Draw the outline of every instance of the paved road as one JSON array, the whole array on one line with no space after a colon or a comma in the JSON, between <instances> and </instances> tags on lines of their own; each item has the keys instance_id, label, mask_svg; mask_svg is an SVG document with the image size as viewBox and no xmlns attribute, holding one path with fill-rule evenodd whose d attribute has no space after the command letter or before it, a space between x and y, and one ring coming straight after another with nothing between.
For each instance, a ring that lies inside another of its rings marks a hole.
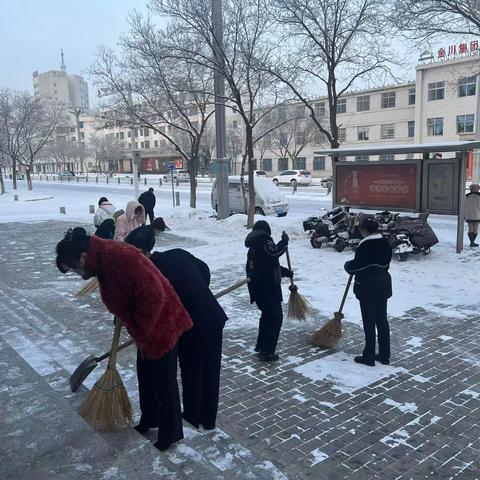
<instances>
[{"instance_id":1,"label":"paved road","mask_svg":"<svg viewBox=\"0 0 480 480\"><path fill-rule=\"evenodd\" d=\"M8 460L0 463L0 478L30 480L111 479L125 480L159 478L189 480L249 479L253 480L418 479L480 479L480 314L456 320L415 307L400 318L391 318L393 366L361 367L346 375L355 365L351 360L362 344L361 328L348 322L338 351L321 352L308 346L308 337L316 325L285 320L278 351L282 359L272 366L259 363L254 354L257 311L249 305L247 291L240 291L226 303L229 318L224 335L224 352L218 430L210 434L186 428L186 439L166 453L157 453L148 442L129 428L111 435L94 433L75 413L87 390L70 395L67 376L87 354L103 352L113 329L110 317L95 294L77 301L74 294L83 282L73 277L58 274L51 259L55 241L65 231L65 222L48 221L31 224L9 223L7 229L0 225L0 367L0 392L3 400L0 415L0 457ZM134 369L136 352L128 350L119 355L119 368L138 418L138 399ZM223 266L212 273L214 291L238 277L243 267L236 264ZM194 238L179 235L171 237L171 246L195 248L208 237ZM87 386L104 371L103 365L93 372ZM313 311L313 317L323 323L325 318ZM372 378L373 369L379 376Z\"/></svg>"}]
</instances>

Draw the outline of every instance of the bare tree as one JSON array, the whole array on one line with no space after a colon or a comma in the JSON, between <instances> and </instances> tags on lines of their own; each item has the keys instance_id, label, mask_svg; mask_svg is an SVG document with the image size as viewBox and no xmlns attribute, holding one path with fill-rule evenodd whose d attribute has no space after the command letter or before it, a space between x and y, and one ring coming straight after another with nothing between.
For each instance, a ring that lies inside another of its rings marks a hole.
<instances>
[{"instance_id":1,"label":"bare tree","mask_svg":"<svg viewBox=\"0 0 480 480\"><path fill-rule=\"evenodd\" d=\"M23 146L22 128L25 122L23 116L25 112L21 107L29 98L28 92L20 92L8 89L2 89L0 92L0 152L9 158L11 162L12 170L13 189L17 190L17 167Z\"/></svg>"},{"instance_id":2,"label":"bare tree","mask_svg":"<svg viewBox=\"0 0 480 480\"><path fill-rule=\"evenodd\" d=\"M389 67L395 58L390 51L386 25L386 2L378 0L271 0L271 7L277 21L278 43L277 55L271 55L265 63L265 68L288 86L295 95L308 109L310 117L320 132L324 134L333 149L339 146L337 111L342 111L339 101L344 94L359 81L379 80L391 74ZM328 123L324 123L323 119L315 108L314 96L310 90L313 85L317 89L319 84L324 86L327 92Z\"/></svg>"},{"instance_id":3,"label":"bare tree","mask_svg":"<svg viewBox=\"0 0 480 480\"><path fill-rule=\"evenodd\" d=\"M99 135L97 132L88 139L86 150L91 155L95 162L97 173L102 172L102 165L107 167L107 172L118 171L118 161L125 157L123 146L118 141Z\"/></svg>"},{"instance_id":4,"label":"bare tree","mask_svg":"<svg viewBox=\"0 0 480 480\"><path fill-rule=\"evenodd\" d=\"M169 50L172 57L188 60L221 73L226 80L226 105L236 113L243 123L245 144L244 153L248 168L249 197L248 206L248 227L253 227L255 200L254 177L254 130L263 117L279 103L283 91L278 88L278 81L260 66L266 62L273 47L270 41L273 27L267 3L261 0L225 0L223 5L224 17L224 40L223 44L215 37L212 22L210 0L151 0L151 10L173 20L169 29L170 46ZM190 38L185 42L187 34Z\"/></svg>"},{"instance_id":5,"label":"bare tree","mask_svg":"<svg viewBox=\"0 0 480 480\"><path fill-rule=\"evenodd\" d=\"M236 174L236 162L237 158L241 155L244 149L245 143L242 130L232 124L227 126L226 133L227 142L226 143L226 151L228 158L232 160L233 166L233 173ZM244 174L243 170L241 173Z\"/></svg>"},{"instance_id":6,"label":"bare tree","mask_svg":"<svg viewBox=\"0 0 480 480\"><path fill-rule=\"evenodd\" d=\"M169 33L155 27L150 19L146 19L137 13L130 17L131 32L121 38L122 54L121 59L116 58L112 52L101 48L98 53L98 60L91 70L100 89L109 93L106 104L114 116L109 118L118 124L149 128L160 134L185 161L190 175L190 207L196 208L196 186L197 160L203 135L208 121L213 114L213 75L211 69L204 67L198 63L171 57L169 49ZM131 104L129 94L133 95L134 100Z\"/></svg>"},{"instance_id":7,"label":"bare tree","mask_svg":"<svg viewBox=\"0 0 480 480\"><path fill-rule=\"evenodd\" d=\"M62 139L55 139L55 140L46 145L44 149L41 153L41 159L48 161L49 159L55 166L55 171L58 172L66 170L73 170L73 163L80 155L78 151L78 147L75 143Z\"/></svg>"},{"instance_id":8,"label":"bare tree","mask_svg":"<svg viewBox=\"0 0 480 480\"><path fill-rule=\"evenodd\" d=\"M397 31L419 42L430 41L446 35L480 36L480 0L394 0L392 20Z\"/></svg>"},{"instance_id":9,"label":"bare tree","mask_svg":"<svg viewBox=\"0 0 480 480\"><path fill-rule=\"evenodd\" d=\"M34 162L38 159L41 151L52 139L56 128L61 120L61 107L53 104L47 104L25 92L19 92L6 89L0 92L0 151L11 159L13 174L13 185L16 190L16 183L17 165L19 164L25 167L28 187L29 191L33 188L31 177Z\"/></svg>"},{"instance_id":10,"label":"bare tree","mask_svg":"<svg viewBox=\"0 0 480 480\"><path fill-rule=\"evenodd\" d=\"M21 106L23 113L22 117L24 122L21 128L20 141L22 145L18 159L19 163L25 168L28 189L32 190L33 188L31 175L33 171L33 165L39 158L41 152L48 143L53 140L56 128L61 123L63 110L60 106L44 103L40 100L29 96L24 98Z\"/></svg>"},{"instance_id":11,"label":"bare tree","mask_svg":"<svg viewBox=\"0 0 480 480\"><path fill-rule=\"evenodd\" d=\"M5 194L5 188L3 174L3 173L9 165L10 166L9 158L5 156L5 155L2 150L1 152L0 150L0 194Z\"/></svg>"}]
</instances>

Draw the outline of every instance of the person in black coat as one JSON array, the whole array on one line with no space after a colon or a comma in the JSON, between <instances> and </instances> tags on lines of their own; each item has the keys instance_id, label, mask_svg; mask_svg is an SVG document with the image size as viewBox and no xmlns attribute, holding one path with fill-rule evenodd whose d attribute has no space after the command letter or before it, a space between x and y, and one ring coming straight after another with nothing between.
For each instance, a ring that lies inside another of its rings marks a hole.
<instances>
[{"instance_id":1,"label":"person in black coat","mask_svg":"<svg viewBox=\"0 0 480 480\"><path fill-rule=\"evenodd\" d=\"M138 201L145 209L145 216L150 218L150 224L152 224L154 220L154 208L156 203L156 199L153 188L149 188L148 191L144 192L139 196Z\"/></svg>"},{"instance_id":2,"label":"person in black coat","mask_svg":"<svg viewBox=\"0 0 480 480\"><path fill-rule=\"evenodd\" d=\"M279 257L285 253L288 245L288 235L283 232L281 241L276 245L271 236L271 229L266 221L261 220L255 223L252 230L246 238L245 245L248 249L246 271L250 281L248 285L251 303L256 303L261 312L259 324L259 329L255 351L259 353L260 361L276 361L279 357L275 352L283 320L281 278L293 276L291 271L279 265Z\"/></svg>"},{"instance_id":3,"label":"person in black coat","mask_svg":"<svg viewBox=\"0 0 480 480\"><path fill-rule=\"evenodd\" d=\"M188 252L179 248L161 252L149 253L154 246L155 240L150 226L142 226L131 232L124 240L143 251L171 283L193 322L193 328L181 335L178 345L178 355L181 371L183 407L183 418L197 429L200 425L209 430L215 428L218 408L223 330L227 317L209 288L210 280L210 272L208 265Z\"/></svg>"},{"instance_id":4,"label":"person in black coat","mask_svg":"<svg viewBox=\"0 0 480 480\"><path fill-rule=\"evenodd\" d=\"M365 347L362 355L354 358L355 362L371 366L375 366L375 359L386 365L390 364L390 337L389 324L387 318L387 301L392 295L391 277L388 271L392 257L392 250L389 244L378 231L378 224L371 216L364 216L360 221L358 227L364 239L359 243L353 260L346 262L344 268L350 274L355 275L354 292L360 303L365 339ZM376 337L376 329L378 333L379 354L375 355Z\"/></svg>"}]
</instances>

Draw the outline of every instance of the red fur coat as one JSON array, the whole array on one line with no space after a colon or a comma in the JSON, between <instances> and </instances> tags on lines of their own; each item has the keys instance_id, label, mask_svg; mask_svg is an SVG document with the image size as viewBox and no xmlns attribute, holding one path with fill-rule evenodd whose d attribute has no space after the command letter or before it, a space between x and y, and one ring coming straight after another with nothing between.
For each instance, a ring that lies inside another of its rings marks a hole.
<instances>
[{"instance_id":1,"label":"red fur coat","mask_svg":"<svg viewBox=\"0 0 480 480\"><path fill-rule=\"evenodd\" d=\"M174 347L182 333L192 327L192 321L169 282L150 261L137 249L127 244L111 240L104 240L92 235L85 265L86 271L97 276L100 286L101 297L108 309L122 321L145 357L151 359L158 359Z\"/></svg>"}]
</instances>

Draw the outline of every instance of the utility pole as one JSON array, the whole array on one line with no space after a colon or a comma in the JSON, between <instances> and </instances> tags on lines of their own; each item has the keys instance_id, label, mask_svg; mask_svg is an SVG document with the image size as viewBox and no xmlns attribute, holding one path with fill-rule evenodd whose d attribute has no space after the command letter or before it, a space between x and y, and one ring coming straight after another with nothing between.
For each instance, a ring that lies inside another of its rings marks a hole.
<instances>
[{"instance_id":1,"label":"utility pole","mask_svg":"<svg viewBox=\"0 0 480 480\"><path fill-rule=\"evenodd\" d=\"M476 81L476 101L475 124L475 141L480 141L480 74L477 74ZM476 184L480 184L480 150L478 149L474 151L473 159L473 163L472 182Z\"/></svg>"},{"instance_id":2,"label":"utility pole","mask_svg":"<svg viewBox=\"0 0 480 480\"><path fill-rule=\"evenodd\" d=\"M134 194L135 200L138 200L139 194L138 169L138 165L140 161L140 152L135 149L136 131L133 127L133 108L134 108L131 90L129 88L128 99L130 110L130 119L131 125L130 130L131 146L132 168L133 182L134 190Z\"/></svg>"},{"instance_id":3,"label":"utility pole","mask_svg":"<svg viewBox=\"0 0 480 480\"><path fill-rule=\"evenodd\" d=\"M218 206L217 209L217 219L223 219L229 217L230 213L228 190L228 174L226 152L226 129L225 106L225 80L222 72L224 68L224 56L222 0L211 0L211 6L213 38L214 51L213 52L217 66L214 72L215 108L216 140L216 177Z\"/></svg>"}]
</instances>

